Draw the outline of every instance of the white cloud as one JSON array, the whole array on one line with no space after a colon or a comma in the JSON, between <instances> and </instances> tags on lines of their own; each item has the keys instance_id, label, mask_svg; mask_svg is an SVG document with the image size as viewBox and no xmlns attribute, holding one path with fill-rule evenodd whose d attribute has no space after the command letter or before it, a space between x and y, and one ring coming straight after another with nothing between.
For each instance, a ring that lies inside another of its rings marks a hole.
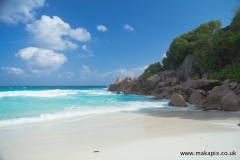
<instances>
[{"instance_id":1,"label":"white cloud","mask_svg":"<svg viewBox=\"0 0 240 160\"><path fill-rule=\"evenodd\" d=\"M123 29L129 31L134 31L134 28L132 27L128 24L124 24Z\"/></svg>"},{"instance_id":2,"label":"white cloud","mask_svg":"<svg viewBox=\"0 0 240 160\"><path fill-rule=\"evenodd\" d=\"M25 39L21 39L19 40L13 41L1 43L0 44L12 44L21 42L27 40Z\"/></svg>"},{"instance_id":3,"label":"white cloud","mask_svg":"<svg viewBox=\"0 0 240 160\"><path fill-rule=\"evenodd\" d=\"M68 77L73 77L75 74L71 72L64 72L64 76L65 75Z\"/></svg>"},{"instance_id":4,"label":"white cloud","mask_svg":"<svg viewBox=\"0 0 240 160\"><path fill-rule=\"evenodd\" d=\"M90 50L87 45L83 45L82 48L83 50L89 52L87 53L92 53L94 52Z\"/></svg>"},{"instance_id":5,"label":"white cloud","mask_svg":"<svg viewBox=\"0 0 240 160\"><path fill-rule=\"evenodd\" d=\"M80 70L81 73L91 73L91 71L89 67L85 65L82 65L81 69Z\"/></svg>"},{"instance_id":6,"label":"white cloud","mask_svg":"<svg viewBox=\"0 0 240 160\"><path fill-rule=\"evenodd\" d=\"M109 72L103 73L99 73L98 70L92 70L88 67L90 66L83 65L82 66L79 71L80 73L80 78L82 79L86 79L94 77L97 78L104 78L109 77L107 76L111 73Z\"/></svg>"},{"instance_id":7,"label":"white cloud","mask_svg":"<svg viewBox=\"0 0 240 160\"><path fill-rule=\"evenodd\" d=\"M94 54L90 53L86 53L88 54L80 54L75 58L85 58L94 57Z\"/></svg>"},{"instance_id":8,"label":"white cloud","mask_svg":"<svg viewBox=\"0 0 240 160\"><path fill-rule=\"evenodd\" d=\"M137 76L140 76L143 72L148 66L146 65L142 65L142 66L127 70L123 69L120 69L113 71L114 73L123 77L128 76L126 77L135 76L133 77Z\"/></svg>"},{"instance_id":9,"label":"white cloud","mask_svg":"<svg viewBox=\"0 0 240 160\"><path fill-rule=\"evenodd\" d=\"M107 30L107 28L103 25L97 25L96 27L98 31L106 32Z\"/></svg>"},{"instance_id":10,"label":"white cloud","mask_svg":"<svg viewBox=\"0 0 240 160\"><path fill-rule=\"evenodd\" d=\"M32 73L39 74L48 74L58 69L63 64L67 61L67 59L64 54L62 54L56 53L51 50L44 49L33 47L29 47L21 50L19 50L19 52L14 56L19 57L27 63L28 67Z\"/></svg>"},{"instance_id":11,"label":"white cloud","mask_svg":"<svg viewBox=\"0 0 240 160\"><path fill-rule=\"evenodd\" d=\"M34 10L38 8L43 7L45 3L45 0L6 0L2 2L1 1L2 5L0 9L0 21L1 21L8 24L18 24L18 22L21 22L26 23L30 21L34 20L36 14Z\"/></svg>"},{"instance_id":12,"label":"white cloud","mask_svg":"<svg viewBox=\"0 0 240 160\"><path fill-rule=\"evenodd\" d=\"M87 50L87 45L83 45L82 48L83 50Z\"/></svg>"},{"instance_id":13,"label":"white cloud","mask_svg":"<svg viewBox=\"0 0 240 160\"><path fill-rule=\"evenodd\" d=\"M67 71L69 72L63 72L63 74L58 74L58 78L72 78L76 75L74 73Z\"/></svg>"},{"instance_id":14,"label":"white cloud","mask_svg":"<svg viewBox=\"0 0 240 160\"><path fill-rule=\"evenodd\" d=\"M141 71L139 72L143 72L147 67L148 69L148 65L143 65L138 67L137 67L133 69L133 71L137 72Z\"/></svg>"},{"instance_id":15,"label":"white cloud","mask_svg":"<svg viewBox=\"0 0 240 160\"><path fill-rule=\"evenodd\" d=\"M84 28L80 28L72 29L68 23L66 23L56 16L53 16L53 18L49 17L50 16L43 15L40 20L36 20L31 24L27 24L26 29L30 34L30 41L40 47L48 49L57 50L77 49L78 45L72 42L70 39L72 39L83 42L88 41L92 38L91 37L90 33L85 29Z\"/></svg>"},{"instance_id":16,"label":"white cloud","mask_svg":"<svg viewBox=\"0 0 240 160\"><path fill-rule=\"evenodd\" d=\"M82 65L82 66L79 71L80 73L80 78L83 79L90 78L94 73L95 72L97 71L91 71L89 67L85 65Z\"/></svg>"},{"instance_id":17,"label":"white cloud","mask_svg":"<svg viewBox=\"0 0 240 160\"><path fill-rule=\"evenodd\" d=\"M11 74L16 75L22 77L22 76L26 76L26 75L25 71L19 68L11 67L2 67L1 69L5 71L9 74Z\"/></svg>"},{"instance_id":18,"label":"white cloud","mask_svg":"<svg viewBox=\"0 0 240 160\"><path fill-rule=\"evenodd\" d=\"M164 58L166 57L166 51L162 56L162 61L163 59Z\"/></svg>"},{"instance_id":19,"label":"white cloud","mask_svg":"<svg viewBox=\"0 0 240 160\"><path fill-rule=\"evenodd\" d=\"M80 73L80 77L81 79L94 78L92 77L99 78L116 77L120 75L120 76L125 77L129 77L131 76L136 77L140 76L143 72L143 71L149 66L145 65L131 69L128 70L122 69L115 70L111 72L107 72L101 73L97 70L91 70L88 66L84 65L83 64L80 70L79 69Z\"/></svg>"},{"instance_id":20,"label":"white cloud","mask_svg":"<svg viewBox=\"0 0 240 160\"><path fill-rule=\"evenodd\" d=\"M80 54L76 57L78 58L81 58L94 57L93 51L90 50L87 45L83 45L82 48L82 50L87 51L87 54Z\"/></svg>"}]
</instances>

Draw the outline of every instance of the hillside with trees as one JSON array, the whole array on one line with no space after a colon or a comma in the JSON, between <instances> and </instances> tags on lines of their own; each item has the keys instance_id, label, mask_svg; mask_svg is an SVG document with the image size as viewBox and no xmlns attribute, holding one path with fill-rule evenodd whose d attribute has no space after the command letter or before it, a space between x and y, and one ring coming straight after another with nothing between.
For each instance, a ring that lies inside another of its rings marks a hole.
<instances>
[{"instance_id":1,"label":"hillside with trees","mask_svg":"<svg viewBox=\"0 0 240 160\"><path fill-rule=\"evenodd\" d=\"M166 53L166 57L162 59L162 63L158 62L152 64L144 71L143 75L147 78L161 71L168 69L176 69L180 66L187 55L190 54L194 55L197 59L197 64L198 68L202 75L206 73L212 74L215 80L216 79L222 80L227 79L240 83L240 5L238 5L233 9L234 15L232 21L229 26L221 29L221 21L217 20L202 24L197 28L174 39L170 45Z\"/></svg>"}]
</instances>

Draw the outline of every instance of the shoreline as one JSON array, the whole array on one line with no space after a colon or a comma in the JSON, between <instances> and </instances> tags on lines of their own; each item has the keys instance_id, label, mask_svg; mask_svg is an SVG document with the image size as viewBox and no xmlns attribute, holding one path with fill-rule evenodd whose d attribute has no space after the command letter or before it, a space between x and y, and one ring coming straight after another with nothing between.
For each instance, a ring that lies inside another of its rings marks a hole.
<instances>
[{"instance_id":1,"label":"shoreline","mask_svg":"<svg viewBox=\"0 0 240 160\"><path fill-rule=\"evenodd\" d=\"M169 106L187 107L186 101L192 104L196 104L198 108L204 111L214 110L225 111L240 111L240 84L227 78L223 81L213 79L213 75L207 73L202 75L198 70L197 61L196 57L188 53L181 65L175 69L168 69L160 71L154 71L150 74L147 74L149 68L145 70L143 74L138 77L126 77L123 79L120 75L115 82L108 87L108 91L116 92L118 94L122 92L125 94L153 95L155 100L170 99ZM157 65L156 63L152 65Z\"/></svg>"},{"instance_id":2,"label":"shoreline","mask_svg":"<svg viewBox=\"0 0 240 160\"><path fill-rule=\"evenodd\" d=\"M154 107L153 109L142 109L137 111L119 112L98 114L94 114L87 116L71 118L55 121L56 123L51 122L37 123L34 125L27 124L8 128L0 127L0 160L12 160L19 159L24 160L37 159L57 159L61 160L68 159L74 160L81 159L144 159L148 158L153 159L165 158L170 159L192 159L192 156L181 156L179 151L201 151L205 150L210 151L226 151L235 150L238 156L227 156L228 159L239 159L240 155L240 137L239 139L240 128L238 125L240 121L239 112L214 112L216 111L205 112L200 111L162 110ZM226 157L214 156L216 157L205 156L204 159L226 159ZM202 159L203 157L200 156L193 159ZM95 153L93 151L101 151Z\"/></svg>"}]
</instances>

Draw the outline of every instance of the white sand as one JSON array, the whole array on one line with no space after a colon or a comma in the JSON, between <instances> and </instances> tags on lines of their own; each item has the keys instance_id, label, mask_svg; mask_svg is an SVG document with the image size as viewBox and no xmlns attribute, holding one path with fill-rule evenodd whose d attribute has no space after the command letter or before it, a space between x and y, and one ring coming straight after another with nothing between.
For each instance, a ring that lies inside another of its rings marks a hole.
<instances>
[{"instance_id":1,"label":"white sand","mask_svg":"<svg viewBox=\"0 0 240 160\"><path fill-rule=\"evenodd\" d=\"M122 112L83 116L74 118L48 122L13 126L0 127L0 160L87 160L91 159L98 160L149 160L170 159L174 160L179 159L191 159L232 160L240 160L240 127L236 124L240 124L240 113L222 112L183 111L169 111L158 109L149 109L136 112ZM235 151L237 155L229 156L203 156L199 155L191 156L181 156L180 152L204 152L228 152ZM96 153L93 151L101 151Z\"/></svg>"}]
</instances>

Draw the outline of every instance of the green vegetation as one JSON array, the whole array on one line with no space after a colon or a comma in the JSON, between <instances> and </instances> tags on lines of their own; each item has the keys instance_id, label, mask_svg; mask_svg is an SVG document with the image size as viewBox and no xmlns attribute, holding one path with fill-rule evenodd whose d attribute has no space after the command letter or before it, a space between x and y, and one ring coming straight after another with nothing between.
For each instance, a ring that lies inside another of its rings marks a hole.
<instances>
[{"instance_id":1,"label":"green vegetation","mask_svg":"<svg viewBox=\"0 0 240 160\"><path fill-rule=\"evenodd\" d=\"M229 65L225 67L218 72L215 72L214 74L214 78L219 79L217 80L222 80L222 81L229 78L231 81L240 83L240 64L236 65Z\"/></svg>"},{"instance_id":2,"label":"green vegetation","mask_svg":"<svg viewBox=\"0 0 240 160\"><path fill-rule=\"evenodd\" d=\"M143 74L143 76L147 78L163 70L162 65L161 66L160 62L155 62L157 63L152 64L146 69L145 70Z\"/></svg>"},{"instance_id":3,"label":"green vegetation","mask_svg":"<svg viewBox=\"0 0 240 160\"><path fill-rule=\"evenodd\" d=\"M177 69L178 65L179 67L183 61L188 54L193 54L197 58L198 66L202 74L207 73L212 73L214 76L214 78L222 80L229 78L233 81L240 82L240 74L239 70L240 58L240 5L237 5L233 10L234 16L230 25L224 28L221 28L221 22L218 20L209 22L201 25L197 28L193 30L174 39L168 49L166 53L166 57L162 61L162 65L158 62L151 65L144 71L144 76L148 77L156 73L165 69Z\"/></svg>"},{"instance_id":4,"label":"green vegetation","mask_svg":"<svg viewBox=\"0 0 240 160\"><path fill-rule=\"evenodd\" d=\"M174 39L166 53L166 57L162 60L162 63L165 69L175 69L179 66L180 66L183 61L188 54L192 54L197 51L202 52L198 49L205 44L204 39L205 37L209 37L214 34L217 30L220 30L221 21L212 21L205 24L201 24L199 27L194 30L182 35L181 36Z\"/></svg>"}]
</instances>

